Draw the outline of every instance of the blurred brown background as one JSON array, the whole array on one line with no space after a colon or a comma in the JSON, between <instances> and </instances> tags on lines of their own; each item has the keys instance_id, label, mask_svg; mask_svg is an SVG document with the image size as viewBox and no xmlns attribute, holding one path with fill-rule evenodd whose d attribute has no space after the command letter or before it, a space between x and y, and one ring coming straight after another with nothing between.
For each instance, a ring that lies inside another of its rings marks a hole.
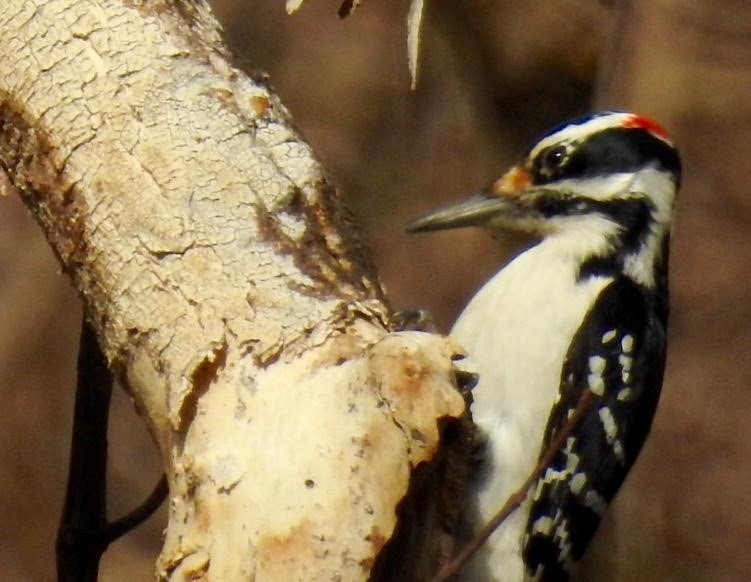
<instances>
[{"instance_id":1,"label":"blurred brown background","mask_svg":"<svg viewBox=\"0 0 751 582\"><path fill-rule=\"evenodd\" d=\"M599 533L583 572L584 580L645 581L751 581L751 304L751 161L751 4L746 0L502 0L428 1L419 89L410 93L406 61L406 0L368 0L345 22L336 18L337 0L309 0L296 15L286 18L281 0L214 0L214 5L245 68L266 70L300 127L358 215L394 306L429 308L445 330L474 290L522 243L509 238L493 242L486 233L469 231L408 238L400 229L407 219L487 184L504 170L537 134L564 119L597 107L633 109L661 120L683 152L685 175L673 240L671 342L666 383L654 430L641 458ZM0 572L3 580L52 580L53 544L65 483L80 305L37 229L15 198L0 198L0 435ZM111 427L110 510L114 517L137 503L158 479L158 463L147 436L126 398L118 393ZM164 510L139 530L114 544L104 557L102 581L149 580L165 520Z\"/></svg>"}]
</instances>

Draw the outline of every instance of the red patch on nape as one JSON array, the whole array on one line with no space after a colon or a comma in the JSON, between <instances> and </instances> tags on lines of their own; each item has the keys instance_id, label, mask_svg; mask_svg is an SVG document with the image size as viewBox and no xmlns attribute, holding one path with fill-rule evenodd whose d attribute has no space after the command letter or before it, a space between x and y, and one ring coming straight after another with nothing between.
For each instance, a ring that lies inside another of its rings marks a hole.
<instances>
[{"instance_id":1,"label":"red patch on nape","mask_svg":"<svg viewBox=\"0 0 751 582\"><path fill-rule=\"evenodd\" d=\"M664 127L655 121L646 117L634 115L623 124L623 128L634 128L643 129L666 141L671 141Z\"/></svg>"}]
</instances>

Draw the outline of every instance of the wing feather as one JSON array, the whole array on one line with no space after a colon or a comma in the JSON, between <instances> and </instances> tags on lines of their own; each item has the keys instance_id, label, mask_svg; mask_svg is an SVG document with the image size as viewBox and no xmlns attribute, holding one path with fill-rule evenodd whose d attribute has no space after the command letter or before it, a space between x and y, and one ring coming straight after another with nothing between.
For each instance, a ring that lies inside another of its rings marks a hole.
<instances>
[{"instance_id":1,"label":"wing feather","mask_svg":"<svg viewBox=\"0 0 751 582\"><path fill-rule=\"evenodd\" d=\"M536 486L525 538L524 557L529 572L539 580L566 580L572 562L579 560L596 530L605 509L615 495L640 451L650 429L659 397L664 370L666 344L664 298L638 285L626 276L621 276L603 290L574 337L562 369L560 397L549 418L543 446L543 452L576 406L585 386L601 396L599 402L583 420Z\"/></svg>"}]
</instances>

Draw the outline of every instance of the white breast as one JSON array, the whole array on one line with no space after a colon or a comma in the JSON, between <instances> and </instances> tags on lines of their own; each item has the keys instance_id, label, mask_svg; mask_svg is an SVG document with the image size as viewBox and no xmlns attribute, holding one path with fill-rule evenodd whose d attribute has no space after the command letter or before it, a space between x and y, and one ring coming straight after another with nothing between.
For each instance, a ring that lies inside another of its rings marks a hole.
<instances>
[{"instance_id":1,"label":"white breast","mask_svg":"<svg viewBox=\"0 0 751 582\"><path fill-rule=\"evenodd\" d=\"M476 423L487 432L489 439L490 474L479 486L477 501L482 525L494 515L511 493L520 487L534 467L539 455L548 415L558 395L562 365L571 340L594 301L610 279L602 277L593 277L578 283L576 277L583 250L594 250L579 237L550 237L522 254L490 280L475 296L456 322L451 334L468 352L468 358L461 363L461 367L479 374L480 380L474 391L473 417ZM493 577L484 572L482 580L523 581L523 567L520 550L529 507L528 502L506 521L490 540L476 562L487 560ZM481 579L470 576L466 580Z\"/></svg>"}]
</instances>

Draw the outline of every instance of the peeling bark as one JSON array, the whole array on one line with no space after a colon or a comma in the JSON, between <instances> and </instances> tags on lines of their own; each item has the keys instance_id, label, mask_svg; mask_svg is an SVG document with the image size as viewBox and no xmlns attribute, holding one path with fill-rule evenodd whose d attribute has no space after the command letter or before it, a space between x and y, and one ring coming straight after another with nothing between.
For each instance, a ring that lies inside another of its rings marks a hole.
<instances>
[{"instance_id":1,"label":"peeling bark","mask_svg":"<svg viewBox=\"0 0 751 582\"><path fill-rule=\"evenodd\" d=\"M218 26L204 1L74 0L5 0L0 9L0 163L39 223L84 300L88 317L113 371L123 380L160 448L170 486L169 526L156 573L160 579L364 580L396 525L396 506L408 488L411 469L435 455L439 441L438 418L460 416L465 404L454 386L451 362L459 350L445 339L417 332L388 333L389 310L355 229L311 151L294 130L286 110L263 79L251 79L232 65Z\"/></svg>"}]
</instances>

